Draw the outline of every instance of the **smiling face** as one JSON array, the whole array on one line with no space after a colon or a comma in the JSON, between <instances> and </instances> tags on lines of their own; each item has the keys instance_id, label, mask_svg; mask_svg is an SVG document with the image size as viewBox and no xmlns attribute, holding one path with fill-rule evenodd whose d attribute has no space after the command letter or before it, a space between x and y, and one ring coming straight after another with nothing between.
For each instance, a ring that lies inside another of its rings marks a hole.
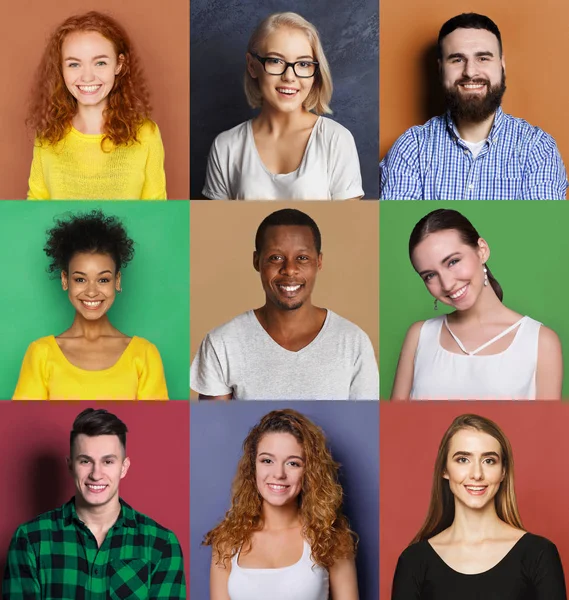
<instances>
[{"instance_id":1,"label":"smiling face","mask_svg":"<svg viewBox=\"0 0 569 600\"><path fill-rule=\"evenodd\" d=\"M265 231L262 248L259 253L254 252L254 267L260 274L267 301L284 310L296 310L310 300L318 272L322 266L322 255L317 252L311 228L307 226L285 225L269 226Z\"/></svg>"},{"instance_id":2,"label":"smiling face","mask_svg":"<svg viewBox=\"0 0 569 600\"><path fill-rule=\"evenodd\" d=\"M115 80L121 69L124 58L123 55L117 56L113 43L96 31L76 31L66 36L63 42L61 51L63 77L67 88L77 101L80 106L90 107L97 106L106 106L109 94L113 88Z\"/></svg>"},{"instance_id":3,"label":"smiling face","mask_svg":"<svg viewBox=\"0 0 569 600\"><path fill-rule=\"evenodd\" d=\"M115 301L116 291L120 290L120 283L121 277L120 272L115 274L116 268L114 260L108 254L86 253L76 253L69 262L69 272L62 272L61 277L63 290L68 290L68 297L78 314L88 320L96 320L105 315Z\"/></svg>"},{"instance_id":4,"label":"smiling face","mask_svg":"<svg viewBox=\"0 0 569 600\"><path fill-rule=\"evenodd\" d=\"M450 441L446 465L443 477L449 481L449 487L455 498L455 503L458 502L469 508L478 509L484 508L493 501L505 476L505 471L500 444L497 439L486 433L470 428L459 430Z\"/></svg>"},{"instance_id":5,"label":"smiling face","mask_svg":"<svg viewBox=\"0 0 569 600\"><path fill-rule=\"evenodd\" d=\"M481 122L494 113L500 104L505 90L505 60L500 54L498 38L490 31L482 29L458 28L443 38L441 46L442 57L439 62L443 87L452 116L475 122Z\"/></svg>"},{"instance_id":6,"label":"smiling face","mask_svg":"<svg viewBox=\"0 0 569 600\"><path fill-rule=\"evenodd\" d=\"M248 52L247 57L247 66L250 76L258 80L260 92L263 98L263 102L278 111L290 113L302 109L303 104L310 92L316 77L304 78L298 78L291 66L281 75L272 75L266 72L262 64ZM314 52L305 33L300 29L285 27L278 27L269 34L259 46L258 53L261 57L270 57L291 63L299 61L315 61Z\"/></svg>"},{"instance_id":7,"label":"smiling face","mask_svg":"<svg viewBox=\"0 0 569 600\"><path fill-rule=\"evenodd\" d=\"M302 446L291 433L269 433L264 435L258 443L256 461L256 483L258 491L265 502L275 506L283 506L296 500L302 489L302 482L305 465L305 454Z\"/></svg>"},{"instance_id":8,"label":"smiling face","mask_svg":"<svg viewBox=\"0 0 569 600\"><path fill-rule=\"evenodd\" d=\"M466 310L472 308L484 290L491 290L491 286L484 286L484 263L488 260L490 252L486 241L480 238L477 249L464 243L457 230L450 229L436 232L428 235L416 246L412 256L413 266L423 280L430 294L439 301L453 307L457 310Z\"/></svg>"},{"instance_id":9,"label":"smiling face","mask_svg":"<svg viewBox=\"0 0 569 600\"><path fill-rule=\"evenodd\" d=\"M72 455L68 460L68 466L75 483L76 491L76 497L84 505L93 507L105 505L111 502L118 502L119 481L126 476L130 462L117 435L108 435L88 436L80 433L75 439L72 451Z\"/></svg>"}]
</instances>

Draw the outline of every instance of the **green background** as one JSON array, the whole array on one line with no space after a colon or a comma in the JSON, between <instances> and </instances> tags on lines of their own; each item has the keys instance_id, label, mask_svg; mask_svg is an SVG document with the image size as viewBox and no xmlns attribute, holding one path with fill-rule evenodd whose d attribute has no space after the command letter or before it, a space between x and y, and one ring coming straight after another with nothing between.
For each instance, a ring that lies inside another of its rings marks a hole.
<instances>
[{"instance_id":1,"label":"green background","mask_svg":"<svg viewBox=\"0 0 569 600\"><path fill-rule=\"evenodd\" d=\"M382 202L380 213L380 348L381 399L389 399L400 351L407 330L412 323L453 311L451 307L439 304L439 311L433 311L434 299L428 292L423 282L412 266L408 256L408 241L414 225L426 214L439 208L451 208L459 211L470 220L481 236L488 242L491 254L487 264L504 290L504 305L516 311L539 321L556 332L560 338L565 356L569 345L569 202L541 201L463 202L457 201L407 201L403 202ZM564 377L563 398L569 397L569 377Z\"/></svg>"},{"instance_id":2,"label":"green background","mask_svg":"<svg viewBox=\"0 0 569 600\"><path fill-rule=\"evenodd\" d=\"M125 226L128 234L135 242L135 257L122 272L122 294L118 295L108 314L113 325L128 336L136 335L147 339L156 345L162 357L170 399L188 399L189 334L189 202L124 202L56 201L44 202L0 201L0 255L2 259L2 287L0 293L0 305L2 341L0 347L0 399L10 399L15 388L23 356L29 343L40 337L60 333L72 324L74 310L58 279L51 279L46 270L49 262L43 251L47 230L53 226L55 217L100 208L105 214L118 216Z\"/></svg>"}]
</instances>

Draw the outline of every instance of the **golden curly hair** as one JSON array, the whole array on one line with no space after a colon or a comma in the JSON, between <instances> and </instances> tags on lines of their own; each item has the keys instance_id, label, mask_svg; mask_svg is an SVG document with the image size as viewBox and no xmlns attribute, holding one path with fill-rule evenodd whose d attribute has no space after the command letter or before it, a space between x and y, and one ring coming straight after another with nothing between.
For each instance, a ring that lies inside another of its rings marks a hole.
<instances>
[{"instance_id":1,"label":"golden curly hair","mask_svg":"<svg viewBox=\"0 0 569 600\"><path fill-rule=\"evenodd\" d=\"M214 558L217 564L226 565L239 550L250 548L252 533L263 529L262 500L256 484L256 463L258 446L262 437L270 433L290 433L302 445L305 455L305 467L301 491L298 498L299 514L303 530L303 535L310 545L313 562L328 569L339 559L354 556L357 544L357 536L349 527L347 519L342 512L343 489L338 482L339 464L334 461L327 446L323 431L303 415L291 409L271 411L251 430L243 444L243 454L239 462L232 488L231 506L220 523L205 535L203 544L212 546Z\"/></svg>"},{"instance_id":2,"label":"golden curly hair","mask_svg":"<svg viewBox=\"0 0 569 600\"><path fill-rule=\"evenodd\" d=\"M113 44L118 58L121 54L124 59L111 91L108 96L108 103L103 113L104 117L102 148L107 140L116 146L125 145L138 141L137 134L142 124L150 117L151 109L148 90L139 61L126 32L118 22L109 16L95 10L84 14L70 17L59 26L50 37L38 68L36 81L43 81L42 85L34 87L30 102L29 115L26 122L34 131L39 142L53 145L62 140L71 128L72 120L77 112L77 101L68 90L63 77L61 52L64 39L72 32L94 31L99 33Z\"/></svg>"}]
</instances>

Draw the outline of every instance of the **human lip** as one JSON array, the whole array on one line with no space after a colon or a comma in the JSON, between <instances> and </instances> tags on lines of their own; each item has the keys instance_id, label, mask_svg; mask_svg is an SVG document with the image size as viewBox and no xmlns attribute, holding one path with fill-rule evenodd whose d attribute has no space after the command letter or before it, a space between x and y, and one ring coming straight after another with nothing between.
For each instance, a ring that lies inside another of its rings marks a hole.
<instances>
[{"instance_id":1,"label":"human lip","mask_svg":"<svg viewBox=\"0 0 569 600\"><path fill-rule=\"evenodd\" d=\"M96 310L101 306L103 302L102 300L94 301L81 300L81 302L86 309L91 310Z\"/></svg>"},{"instance_id":2,"label":"human lip","mask_svg":"<svg viewBox=\"0 0 569 600\"><path fill-rule=\"evenodd\" d=\"M487 86L487 81L471 81L467 82L458 82L459 87L469 91L479 91L483 89Z\"/></svg>"},{"instance_id":3,"label":"human lip","mask_svg":"<svg viewBox=\"0 0 569 600\"><path fill-rule=\"evenodd\" d=\"M297 283L278 283L277 286L278 289L281 294L290 297L296 295L303 286L303 284Z\"/></svg>"},{"instance_id":4,"label":"human lip","mask_svg":"<svg viewBox=\"0 0 569 600\"><path fill-rule=\"evenodd\" d=\"M98 494L102 492L108 487L107 484L85 484L87 488L91 493Z\"/></svg>"},{"instance_id":5,"label":"human lip","mask_svg":"<svg viewBox=\"0 0 569 600\"><path fill-rule=\"evenodd\" d=\"M479 496L484 495L487 489L487 486L479 486L465 485L465 487L467 491L470 495Z\"/></svg>"},{"instance_id":6,"label":"human lip","mask_svg":"<svg viewBox=\"0 0 569 600\"><path fill-rule=\"evenodd\" d=\"M272 492L277 493L284 493L289 487L288 485L280 484L268 483L267 486Z\"/></svg>"},{"instance_id":7,"label":"human lip","mask_svg":"<svg viewBox=\"0 0 569 600\"><path fill-rule=\"evenodd\" d=\"M100 84L96 85L78 85L76 86L82 94L91 95L97 93L102 86L103 85Z\"/></svg>"},{"instance_id":8,"label":"human lip","mask_svg":"<svg viewBox=\"0 0 569 600\"><path fill-rule=\"evenodd\" d=\"M296 96L299 91L299 89L288 87L286 87L280 86L276 88L277 91L280 95L288 97L292 97Z\"/></svg>"},{"instance_id":9,"label":"human lip","mask_svg":"<svg viewBox=\"0 0 569 600\"><path fill-rule=\"evenodd\" d=\"M466 293L468 289L469 284L466 284L466 285L453 292L447 295L452 301L457 301L463 298Z\"/></svg>"}]
</instances>

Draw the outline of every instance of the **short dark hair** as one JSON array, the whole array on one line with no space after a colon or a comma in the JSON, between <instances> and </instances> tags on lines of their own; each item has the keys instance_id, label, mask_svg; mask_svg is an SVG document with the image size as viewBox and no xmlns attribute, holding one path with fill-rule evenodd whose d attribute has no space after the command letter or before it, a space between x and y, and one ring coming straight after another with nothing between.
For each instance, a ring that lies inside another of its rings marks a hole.
<instances>
[{"instance_id":1,"label":"short dark hair","mask_svg":"<svg viewBox=\"0 0 569 600\"><path fill-rule=\"evenodd\" d=\"M276 226L305 226L310 228L312 232L317 253L321 254L321 236L319 228L313 219L308 215L297 209L292 209L288 208L279 210L270 214L262 221L257 230L255 240L255 249L258 254L261 250L264 243L265 232L269 227Z\"/></svg>"},{"instance_id":2,"label":"short dark hair","mask_svg":"<svg viewBox=\"0 0 569 600\"><path fill-rule=\"evenodd\" d=\"M126 454L126 436L128 429L126 425L115 415L104 409L99 409L87 408L80 413L76 418L73 424L70 434L70 455L73 455L73 447L76 437L80 434L84 434L90 437L104 435L116 435L121 443Z\"/></svg>"},{"instance_id":3,"label":"short dark hair","mask_svg":"<svg viewBox=\"0 0 569 600\"><path fill-rule=\"evenodd\" d=\"M439 59L443 59L442 52L442 39L458 28L473 29L483 29L491 32L497 37L499 45L500 55L502 57L502 41L500 32L498 27L489 17L475 13L463 13L450 19L444 23L440 30L438 38L438 55Z\"/></svg>"},{"instance_id":4,"label":"short dark hair","mask_svg":"<svg viewBox=\"0 0 569 600\"><path fill-rule=\"evenodd\" d=\"M56 225L47 232L47 240L43 251L51 260L48 270L51 273L68 270L70 260L76 253L87 252L110 255L114 260L117 273L124 266L133 259L134 251L134 241L128 237L125 227L117 217L105 214L99 209L86 213L70 214L55 220Z\"/></svg>"}]
</instances>

